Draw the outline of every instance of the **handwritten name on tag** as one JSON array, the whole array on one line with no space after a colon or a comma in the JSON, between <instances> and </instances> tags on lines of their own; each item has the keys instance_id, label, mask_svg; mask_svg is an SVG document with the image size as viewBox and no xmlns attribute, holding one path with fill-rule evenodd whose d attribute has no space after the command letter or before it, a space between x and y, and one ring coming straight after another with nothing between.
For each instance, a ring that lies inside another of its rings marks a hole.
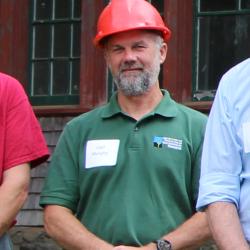
<instances>
[{"instance_id":1,"label":"handwritten name on tag","mask_svg":"<svg viewBox=\"0 0 250 250\"><path fill-rule=\"evenodd\" d=\"M112 166L116 165L117 159L120 140L112 139L108 139L110 140L91 140L87 142L86 147L86 159L85 166L87 169L90 168L105 166Z\"/></svg>"}]
</instances>

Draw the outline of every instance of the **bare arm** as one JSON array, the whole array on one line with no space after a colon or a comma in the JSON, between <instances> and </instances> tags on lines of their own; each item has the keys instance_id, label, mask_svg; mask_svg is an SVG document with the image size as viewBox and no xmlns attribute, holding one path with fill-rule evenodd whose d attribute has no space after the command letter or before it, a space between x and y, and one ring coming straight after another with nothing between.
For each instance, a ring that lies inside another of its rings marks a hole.
<instances>
[{"instance_id":1,"label":"bare arm","mask_svg":"<svg viewBox=\"0 0 250 250\"><path fill-rule=\"evenodd\" d=\"M3 175L3 182L0 187L0 236L7 231L13 222L17 214L23 205L27 197L28 193L29 182L30 176L30 169L29 164L23 164L11 168L5 171Z\"/></svg>"},{"instance_id":2,"label":"bare arm","mask_svg":"<svg viewBox=\"0 0 250 250\"><path fill-rule=\"evenodd\" d=\"M164 238L171 242L172 248L174 250L181 250L196 249L203 244L206 240L211 239L211 236L207 221L206 214L204 213L198 212L185 222L179 227L175 230L164 236L162 237ZM156 250L156 244L152 243L151 243L147 245L139 248L146 250ZM120 246L113 248L116 250L127 250L138 249L137 247L121 246Z\"/></svg>"},{"instance_id":3,"label":"bare arm","mask_svg":"<svg viewBox=\"0 0 250 250\"><path fill-rule=\"evenodd\" d=\"M209 239L211 239L211 235L208 224L206 214L201 212L198 212L191 217L191 218L186 221L180 226L175 230L163 237L170 241L174 250L181 249L195 249L200 246L206 241Z\"/></svg>"},{"instance_id":4,"label":"bare arm","mask_svg":"<svg viewBox=\"0 0 250 250\"><path fill-rule=\"evenodd\" d=\"M72 249L77 250L109 250L113 249L113 246L104 241L97 237L85 228L72 213L71 210L61 206L53 205L46 206L44 211L45 223L45 229L48 234L54 239L63 247L70 250Z\"/></svg>"},{"instance_id":5,"label":"bare arm","mask_svg":"<svg viewBox=\"0 0 250 250\"><path fill-rule=\"evenodd\" d=\"M246 250L250 250L244 236L240 223L236 208L233 203L223 202L217 202L210 204L206 211L208 216L209 225L210 225L213 236L220 249L225 250L237 249Z\"/></svg>"}]
</instances>

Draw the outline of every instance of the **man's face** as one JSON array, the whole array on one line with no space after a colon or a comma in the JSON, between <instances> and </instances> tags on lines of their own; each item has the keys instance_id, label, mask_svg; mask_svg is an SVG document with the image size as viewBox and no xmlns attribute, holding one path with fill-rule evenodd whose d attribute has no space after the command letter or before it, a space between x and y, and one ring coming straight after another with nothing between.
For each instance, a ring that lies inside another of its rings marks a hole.
<instances>
[{"instance_id":1,"label":"man's face","mask_svg":"<svg viewBox=\"0 0 250 250\"><path fill-rule=\"evenodd\" d=\"M123 32L110 37L105 47L105 54L107 63L112 73L115 82L119 91L120 91L127 96L136 96L144 94L151 86L158 83L158 79L160 68L160 64L164 62L167 51L167 46L158 35L147 31L136 30L134 31Z\"/></svg>"}]
</instances>

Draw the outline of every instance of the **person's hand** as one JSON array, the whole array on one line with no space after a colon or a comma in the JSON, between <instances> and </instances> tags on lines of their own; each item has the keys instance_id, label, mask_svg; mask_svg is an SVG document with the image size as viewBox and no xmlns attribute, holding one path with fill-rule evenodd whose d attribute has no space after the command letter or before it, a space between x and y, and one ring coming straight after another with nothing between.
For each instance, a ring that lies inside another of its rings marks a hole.
<instances>
[{"instance_id":1,"label":"person's hand","mask_svg":"<svg viewBox=\"0 0 250 250\"><path fill-rule=\"evenodd\" d=\"M113 249L116 250L136 250L137 248L137 250L142 247L136 247L126 246L120 245L122 246L117 246Z\"/></svg>"},{"instance_id":2,"label":"person's hand","mask_svg":"<svg viewBox=\"0 0 250 250\"><path fill-rule=\"evenodd\" d=\"M139 247L135 247L127 246L122 245L114 247L114 249L112 250L139 250L137 249L144 250L156 250L156 244L152 243L149 244L144 246Z\"/></svg>"}]
</instances>

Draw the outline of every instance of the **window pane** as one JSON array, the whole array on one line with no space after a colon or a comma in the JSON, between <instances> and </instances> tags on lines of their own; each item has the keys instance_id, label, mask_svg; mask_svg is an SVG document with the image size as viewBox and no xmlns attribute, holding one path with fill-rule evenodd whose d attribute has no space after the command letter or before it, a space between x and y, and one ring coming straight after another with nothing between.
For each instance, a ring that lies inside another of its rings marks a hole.
<instances>
[{"instance_id":1,"label":"window pane","mask_svg":"<svg viewBox=\"0 0 250 250\"><path fill-rule=\"evenodd\" d=\"M237 4L238 0L201 0L199 1L200 5L200 11L219 11L232 10L236 10L237 8Z\"/></svg>"},{"instance_id":2,"label":"window pane","mask_svg":"<svg viewBox=\"0 0 250 250\"><path fill-rule=\"evenodd\" d=\"M250 38L250 16L239 15L235 16L222 16L204 17L200 18L199 56L198 71L198 76L199 90L216 89L222 74L235 64L250 56L250 48L249 44Z\"/></svg>"},{"instance_id":3,"label":"window pane","mask_svg":"<svg viewBox=\"0 0 250 250\"><path fill-rule=\"evenodd\" d=\"M250 0L242 0L242 9L250 9Z\"/></svg>"},{"instance_id":4,"label":"window pane","mask_svg":"<svg viewBox=\"0 0 250 250\"><path fill-rule=\"evenodd\" d=\"M80 74L80 65L79 60L76 60L72 62L72 94L79 94L79 90Z\"/></svg>"},{"instance_id":5,"label":"window pane","mask_svg":"<svg viewBox=\"0 0 250 250\"><path fill-rule=\"evenodd\" d=\"M52 10L52 1L50 0L37 0L35 1L36 5L35 8L36 6L36 16L35 18L36 20L49 19L51 18Z\"/></svg>"},{"instance_id":6,"label":"window pane","mask_svg":"<svg viewBox=\"0 0 250 250\"><path fill-rule=\"evenodd\" d=\"M55 0L55 18L57 19L61 19L70 18L71 16L71 7L70 0Z\"/></svg>"},{"instance_id":7,"label":"window pane","mask_svg":"<svg viewBox=\"0 0 250 250\"><path fill-rule=\"evenodd\" d=\"M53 65L53 93L54 95L63 94L68 94L69 92L69 62L67 61L55 61Z\"/></svg>"},{"instance_id":8,"label":"window pane","mask_svg":"<svg viewBox=\"0 0 250 250\"><path fill-rule=\"evenodd\" d=\"M70 24L55 24L54 27L54 56L57 57L66 57L70 56L70 34L71 36L70 29Z\"/></svg>"},{"instance_id":9,"label":"window pane","mask_svg":"<svg viewBox=\"0 0 250 250\"><path fill-rule=\"evenodd\" d=\"M81 0L75 0L74 3L74 18L80 18L81 14Z\"/></svg>"},{"instance_id":10,"label":"window pane","mask_svg":"<svg viewBox=\"0 0 250 250\"><path fill-rule=\"evenodd\" d=\"M49 93L50 72L50 67L48 62L35 62L33 65L34 69L33 70L33 81L31 82L35 83L34 88L34 95L48 95Z\"/></svg>"},{"instance_id":11,"label":"window pane","mask_svg":"<svg viewBox=\"0 0 250 250\"><path fill-rule=\"evenodd\" d=\"M50 55L50 26L48 25L39 25L34 27L35 45L34 43L35 49L35 53L34 57L37 58L48 58Z\"/></svg>"},{"instance_id":12,"label":"window pane","mask_svg":"<svg viewBox=\"0 0 250 250\"><path fill-rule=\"evenodd\" d=\"M80 55L80 37L81 25L79 23L75 23L77 24L74 24L73 29L73 56L76 57Z\"/></svg>"},{"instance_id":13,"label":"window pane","mask_svg":"<svg viewBox=\"0 0 250 250\"><path fill-rule=\"evenodd\" d=\"M151 4L162 14L160 15L163 15L164 5L164 1L162 0L151 0Z\"/></svg>"}]
</instances>

